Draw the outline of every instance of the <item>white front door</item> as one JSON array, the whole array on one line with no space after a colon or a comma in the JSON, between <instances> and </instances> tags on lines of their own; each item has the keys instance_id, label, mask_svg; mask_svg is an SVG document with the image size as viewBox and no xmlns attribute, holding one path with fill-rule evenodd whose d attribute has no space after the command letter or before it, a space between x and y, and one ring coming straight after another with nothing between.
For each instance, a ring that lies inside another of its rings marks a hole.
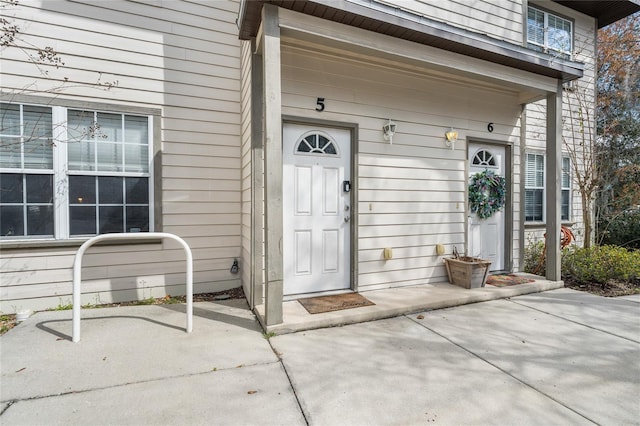
<instances>
[{"instance_id":1,"label":"white front door","mask_svg":"<svg viewBox=\"0 0 640 426\"><path fill-rule=\"evenodd\" d=\"M346 129L325 128L295 124L284 124L283 131L283 247L284 294L289 295L345 289L350 288L350 220L351 216L350 195L350 158L351 132Z\"/></svg>"},{"instance_id":2,"label":"white front door","mask_svg":"<svg viewBox=\"0 0 640 426\"><path fill-rule=\"evenodd\" d=\"M505 215L504 208L487 219L481 219L475 214L469 212L469 255L475 257L491 260L490 270L495 271L505 270ZM505 160L506 162L505 147L490 144L470 143L468 148L469 168L470 176L485 170L491 170L504 177L506 169Z\"/></svg>"}]
</instances>

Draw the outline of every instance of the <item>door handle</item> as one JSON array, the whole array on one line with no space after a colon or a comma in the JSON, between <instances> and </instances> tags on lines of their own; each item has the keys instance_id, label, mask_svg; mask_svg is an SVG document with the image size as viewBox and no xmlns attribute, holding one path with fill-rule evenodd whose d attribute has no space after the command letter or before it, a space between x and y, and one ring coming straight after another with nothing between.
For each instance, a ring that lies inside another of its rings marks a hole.
<instances>
[{"instance_id":1,"label":"door handle","mask_svg":"<svg viewBox=\"0 0 640 426\"><path fill-rule=\"evenodd\" d=\"M344 219L345 223L349 222L350 220L350 216L345 216Z\"/></svg>"}]
</instances>

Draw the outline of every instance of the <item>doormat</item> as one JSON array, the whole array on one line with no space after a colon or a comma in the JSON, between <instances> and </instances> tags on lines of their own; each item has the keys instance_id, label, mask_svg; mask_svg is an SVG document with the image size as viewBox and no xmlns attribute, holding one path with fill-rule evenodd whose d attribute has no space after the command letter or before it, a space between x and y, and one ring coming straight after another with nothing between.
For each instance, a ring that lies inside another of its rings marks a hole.
<instances>
[{"instance_id":1,"label":"doormat","mask_svg":"<svg viewBox=\"0 0 640 426\"><path fill-rule=\"evenodd\" d=\"M345 293L345 294L322 296L298 299L298 301L310 314L314 314L335 311L348 309L366 306L375 305L374 303L357 293Z\"/></svg>"},{"instance_id":2,"label":"doormat","mask_svg":"<svg viewBox=\"0 0 640 426\"><path fill-rule=\"evenodd\" d=\"M486 283L493 286L500 287L508 286L513 285L533 282L536 280L526 278L512 274L498 274L494 275L489 275L487 278Z\"/></svg>"}]
</instances>

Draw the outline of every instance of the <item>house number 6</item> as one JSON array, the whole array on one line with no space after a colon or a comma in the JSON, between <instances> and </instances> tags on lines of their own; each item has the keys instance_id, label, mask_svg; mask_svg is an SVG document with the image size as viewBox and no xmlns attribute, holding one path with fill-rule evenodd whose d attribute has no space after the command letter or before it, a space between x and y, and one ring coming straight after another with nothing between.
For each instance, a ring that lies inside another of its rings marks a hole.
<instances>
[{"instance_id":1,"label":"house number 6","mask_svg":"<svg viewBox=\"0 0 640 426\"><path fill-rule=\"evenodd\" d=\"M487 127L487 129L489 132L493 132L494 131L494 127L493 124L495 123L489 123Z\"/></svg>"},{"instance_id":2,"label":"house number 6","mask_svg":"<svg viewBox=\"0 0 640 426\"><path fill-rule=\"evenodd\" d=\"M317 100L316 107L316 111L320 112L324 111L325 107L325 98L321 97L318 97Z\"/></svg>"}]
</instances>

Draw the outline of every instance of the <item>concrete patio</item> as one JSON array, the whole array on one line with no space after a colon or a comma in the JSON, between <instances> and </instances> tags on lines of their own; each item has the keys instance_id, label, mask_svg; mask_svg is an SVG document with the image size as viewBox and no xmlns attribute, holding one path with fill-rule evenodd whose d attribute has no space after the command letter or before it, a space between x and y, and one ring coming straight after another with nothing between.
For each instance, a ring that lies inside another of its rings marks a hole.
<instances>
[{"instance_id":1,"label":"concrete patio","mask_svg":"<svg viewBox=\"0 0 640 426\"><path fill-rule=\"evenodd\" d=\"M174 425L217 424L310 425L463 424L637 424L640 412L640 295L610 299L565 289L416 313L341 327L323 328L265 338L258 322L242 300L195 303L193 333L185 333L185 305L160 305L82 310L82 341L71 343L71 311L39 312L1 337L0 424L5 425Z\"/></svg>"}]
</instances>

